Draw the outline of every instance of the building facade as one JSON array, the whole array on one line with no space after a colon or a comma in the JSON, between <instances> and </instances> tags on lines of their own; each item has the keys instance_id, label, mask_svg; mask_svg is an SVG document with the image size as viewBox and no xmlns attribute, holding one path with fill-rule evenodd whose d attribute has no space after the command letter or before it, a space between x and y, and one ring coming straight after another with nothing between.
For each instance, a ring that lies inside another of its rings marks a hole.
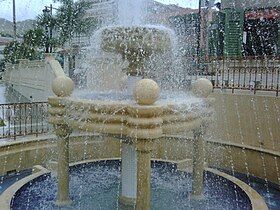
<instances>
[{"instance_id":1,"label":"building facade","mask_svg":"<svg viewBox=\"0 0 280 210\"><path fill-rule=\"evenodd\" d=\"M279 0L230 0L222 0L222 12L224 15L224 55L228 57L245 55L246 56L273 56L280 55L280 4Z\"/></svg>"}]
</instances>

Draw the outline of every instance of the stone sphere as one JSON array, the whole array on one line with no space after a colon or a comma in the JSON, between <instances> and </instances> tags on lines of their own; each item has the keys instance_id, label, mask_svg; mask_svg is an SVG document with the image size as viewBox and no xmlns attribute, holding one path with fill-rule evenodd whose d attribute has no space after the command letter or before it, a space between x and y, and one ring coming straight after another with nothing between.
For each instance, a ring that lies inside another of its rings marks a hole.
<instances>
[{"instance_id":1,"label":"stone sphere","mask_svg":"<svg viewBox=\"0 0 280 210\"><path fill-rule=\"evenodd\" d=\"M196 96L201 97L205 97L205 98L209 96L211 93L213 89L213 86L210 80L203 78L201 78L197 80L196 81L193 85L192 87L192 91Z\"/></svg>"},{"instance_id":2,"label":"stone sphere","mask_svg":"<svg viewBox=\"0 0 280 210\"><path fill-rule=\"evenodd\" d=\"M150 79L142 79L136 84L133 90L133 94L134 98L139 105L152 105L159 97L160 93L160 89L158 85L154 80Z\"/></svg>"},{"instance_id":3,"label":"stone sphere","mask_svg":"<svg viewBox=\"0 0 280 210\"><path fill-rule=\"evenodd\" d=\"M52 84L52 89L56 96L61 97L65 97L70 96L74 89L74 83L69 77L65 76L59 76L55 78Z\"/></svg>"}]
</instances>

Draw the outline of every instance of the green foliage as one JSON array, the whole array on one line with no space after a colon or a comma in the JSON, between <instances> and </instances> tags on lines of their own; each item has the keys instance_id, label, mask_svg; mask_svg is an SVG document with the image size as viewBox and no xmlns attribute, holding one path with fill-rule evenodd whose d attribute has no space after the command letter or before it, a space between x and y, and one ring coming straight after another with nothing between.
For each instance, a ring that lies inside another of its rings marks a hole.
<instances>
[{"instance_id":1,"label":"green foliage","mask_svg":"<svg viewBox=\"0 0 280 210\"><path fill-rule=\"evenodd\" d=\"M31 29L26 32L23 36L23 42L21 43L17 41L14 41L8 44L4 49L4 57L6 62L14 63L18 63L18 59L27 59L32 60L39 59L42 49L45 45L45 35L43 30L39 28L34 28L36 29Z\"/></svg>"},{"instance_id":2,"label":"green foliage","mask_svg":"<svg viewBox=\"0 0 280 210\"><path fill-rule=\"evenodd\" d=\"M4 57L6 62L14 63L18 63L18 60L21 59L25 59L34 60L39 58L39 53L35 48L30 46L23 42L24 43L21 43L17 41L14 41L10 43L4 48Z\"/></svg>"},{"instance_id":3,"label":"green foliage","mask_svg":"<svg viewBox=\"0 0 280 210\"><path fill-rule=\"evenodd\" d=\"M2 127L6 126L4 121L1 117L0 119L0 127Z\"/></svg>"},{"instance_id":4,"label":"green foliage","mask_svg":"<svg viewBox=\"0 0 280 210\"><path fill-rule=\"evenodd\" d=\"M7 37L12 38L12 35L8 33L0 32L0 36L3 37Z\"/></svg>"},{"instance_id":5,"label":"green foliage","mask_svg":"<svg viewBox=\"0 0 280 210\"><path fill-rule=\"evenodd\" d=\"M37 17L37 27L42 29L46 35L51 32L49 31L52 30L52 38L48 37L45 41L45 45L51 45L52 47L63 46L65 42L69 41L76 35L87 35L92 29L96 27L96 21L92 18L87 18L85 17L87 9L91 8L91 2L83 0L78 1L70 0L54 0L54 2L60 2L61 6L56 10L52 16L50 12L47 12Z\"/></svg>"},{"instance_id":6,"label":"green foliage","mask_svg":"<svg viewBox=\"0 0 280 210\"><path fill-rule=\"evenodd\" d=\"M38 16L36 23L36 28L30 30L26 32L23 36L23 43L16 41L12 42L5 47L4 52L4 57L6 62L17 63L19 59L27 59L31 60L38 59L41 52L44 51L44 47L49 46L55 47L58 46L63 46L64 43L71 40L75 35L87 35L92 29L96 27L96 22L94 19L85 17L87 11L91 6L91 2L83 0L78 1L70 0L57 0L54 2L60 2L61 4L57 11L55 15L51 15L50 13L46 13ZM54 36L50 39L49 35L51 28Z\"/></svg>"},{"instance_id":7,"label":"green foliage","mask_svg":"<svg viewBox=\"0 0 280 210\"><path fill-rule=\"evenodd\" d=\"M44 46L45 44L45 35L43 29L39 28L36 28L34 29L29 30L23 35L24 43L27 45L31 47L37 47L39 48Z\"/></svg>"},{"instance_id":8,"label":"green foliage","mask_svg":"<svg viewBox=\"0 0 280 210\"><path fill-rule=\"evenodd\" d=\"M94 28L96 27L96 22L94 19L85 17L86 13L87 10L91 8L91 3L88 1L83 1L83 0L75 2L74 0L57 0L57 2L61 2L62 5L59 7L57 12L55 16L56 22L56 27L55 27L59 35L59 40L61 44L63 44L67 41L69 40L76 35L82 35L80 34L87 35Z\"/></svg>"},{"instance_id":9,"label":"green foliage","mask_svg":"<svg viewBox=\"0 0 280 210\"><path fill-rule=\"evenodd\" d=\"M4 71L5 67L5 61L6 60L2 59L0 61L0 72L3 71Z\"/></svg>"},{"instance_id":10,"label":"green foliage","mask_svg":"<svg viewBox=\"0 0 280 210\"><path fill-rule=\"evenodd\" d=\"M42 14L37 17L36 24L39 27L46 27L44 26L51 27L55 27L55 26L57 23L57 21L54 16L53 16L49 13L44 13L46 14Z\"/></svg>"}]
</instances>

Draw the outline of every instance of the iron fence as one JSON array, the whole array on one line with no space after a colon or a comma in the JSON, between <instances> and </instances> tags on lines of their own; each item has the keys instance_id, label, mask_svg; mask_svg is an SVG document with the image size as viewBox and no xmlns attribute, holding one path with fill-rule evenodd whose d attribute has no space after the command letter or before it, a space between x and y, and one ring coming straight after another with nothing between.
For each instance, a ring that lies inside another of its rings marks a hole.
<instances>
[{"instance_id":1,"label":"iron fence","mask_svg":"<svg viewBox=\"0 0 280 210\"><path fill-rule=\"evenodd\" d=\"M17 136L31 135L32 134L38 136L38 134L46 133L50 131L50 126L48 122L48 106L49 106L47 102L31 102L29 103L20 103L0 104L0 139L7 138L12 138L16 139Z\"/></svg>"},{"instance_id":2,"label":"iron fence","mask_svg":"<svg viewBox=\"0 0 280 210\"><path fill-rule=\"evenodd\" d=\"M225 89L230 89L233 94L235 90L249 90L255 94L258 91L274 91L276 96L279 96L280 57L244 57L242 58L212 58L203 66L202 70L189 75L187 79L192 81L197 78L202 78L200 77L208 78L213 84L214 88Z\"/></svg>"}]
</instances>

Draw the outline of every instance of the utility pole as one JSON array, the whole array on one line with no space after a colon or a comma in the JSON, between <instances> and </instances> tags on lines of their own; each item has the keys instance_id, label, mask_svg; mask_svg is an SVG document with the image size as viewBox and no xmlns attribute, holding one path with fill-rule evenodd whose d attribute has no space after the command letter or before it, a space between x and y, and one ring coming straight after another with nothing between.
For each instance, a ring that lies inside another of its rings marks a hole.
<instances>
[{"instance_id":1,"label":"utility pole","mask_svg":"<svg viewBox=\"0 0 280 210\"><path fill-rule=\"evenodd\" d=\"M53 23L52 16L52 12L53 8L51 3L50 6L50 15L52 23L51 21L50 26L50 41L52 41L53 31ZM50 44L50 53L52 53L52 44Z\"/></svg>"},{"instance_id":2,"label":"utility pole","mask_svg":"<svg viewBox=\"0 0 280 210\"><path fill-rule=\"evenodd\" d=\"M203 0L199 0L199 6L198 17L197 32L197 73L199 73L201 60L200 58L201 54L200 50L201 52L200 44L201 46L201 6L202 2L201 1Z\"/></svg>"},{"instance_id":3,"label":"utility pole","mask_svg":"<svg viewBox=\"0 0 280 210\"><path fill-rule=\"evenodd\" d=\"M14 34L13 35L15 41L16 39L16 33L17 35L16 30L16 15L15 4L15 0L13 0L13 30Z\"/></svg>"}]
</instances>

